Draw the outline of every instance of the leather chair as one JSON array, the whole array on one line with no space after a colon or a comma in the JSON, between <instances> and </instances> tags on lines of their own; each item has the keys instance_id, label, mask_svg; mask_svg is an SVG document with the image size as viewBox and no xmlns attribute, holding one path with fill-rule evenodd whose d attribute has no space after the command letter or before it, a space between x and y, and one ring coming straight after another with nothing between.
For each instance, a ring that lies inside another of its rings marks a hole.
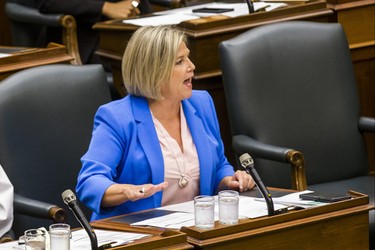
<instances>
[{"instance_id":1,"label":"leather chair","mask_svg":"<svg viewBox=\"0 0 375 250\"><path fill-rule=\"evenodd\" d=\"M272 24L255 28L221 43L219 49L224 86L231 128L233 148L237 155L247 152L254 158L255 166L264 183L269 186L331 192L344 192L353 190L369 195L370 203L374 203L375 176L369 174L369 163L363 133L375 131L375 118L360 117L360 105L351 56L345 33L341 25L337 23L318 23L299 21ZM370 233L372 245L375 241L374 211L370 211Z\"/></svg>"},{"instance_id":2,"label":"leather chair","mask_svg":"<svg viewBox=\"0 0 375 250\"><path fill-rule=\"evenodd\" d=\"M79 224L62 200L61 193L67 189L75 190L76 180L81 167L80 158L87 150L91 137L94 115L100 105L111 101L110 94L105 72L101 65L61 65L57 64L31 68L16 73L7 78L0 83L0 162L12 183L16 193L14 202L15 216L13 230L17 238L28 228L47 227L55 221L65 220L73 227L78 227ZM88 219L90 215L89 209L82 206ZM67 219L63 218L67 215Z\"/></svg>"},{"instance_id":3,"label":"leather chair","mask_svg":"<svg viewBox=\"0 0 375 250\"><path fill-rule=\"evenodd\" d=\"M74 17L70 15L60 14L44 14L40 12L37 9L27 6L21 4L8 2L5 7L5 11L10 20L12 36L12 46L35 47L44 47L49 42L57 42L55 41L45 41L45 27L52 27L61 28L62 32L62 42L66 47L69 54L74 57L73 64L82 64L79 53L76 30L77 30L76 22Z\"/></svg>"}]
</instances>

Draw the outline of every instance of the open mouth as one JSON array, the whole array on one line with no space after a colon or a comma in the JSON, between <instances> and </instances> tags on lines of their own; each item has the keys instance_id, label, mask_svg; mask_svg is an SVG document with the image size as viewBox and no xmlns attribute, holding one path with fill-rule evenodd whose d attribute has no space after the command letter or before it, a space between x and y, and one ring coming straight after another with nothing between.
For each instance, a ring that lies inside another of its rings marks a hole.
<instances>
[{"instance_id":1,"label":"open mouth","mask_svg":"<svg viewBox=\"0 0 375 250\"><path fill-rule=\"evenodd\" d=\"M190 78L186 79L183 83L183 84L188 86L192 86L192 78Z\"/></svg>"}]
</instances>

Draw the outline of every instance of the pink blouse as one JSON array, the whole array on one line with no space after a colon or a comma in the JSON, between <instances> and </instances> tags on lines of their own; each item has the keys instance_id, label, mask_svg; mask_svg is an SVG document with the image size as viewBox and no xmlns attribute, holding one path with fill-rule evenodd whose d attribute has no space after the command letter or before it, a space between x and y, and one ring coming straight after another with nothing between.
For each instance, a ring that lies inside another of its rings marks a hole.
<instances>
[{"instance_id":1,"label":"pink blouse","mask_svg":"<svg viewBox=\"0 0 375 250\"><path fill-rule=\"evenodd\" d=\"M189 129L187 125L182 106L180 106L181 133L183 148L183 153L181 150L176 140L172 138L160 122L152 115L164 159L164 180L168 182L169 184L168 188L163 191L162 206L193 200L199 193L199 162L196 148ZM183 173L188 181L188 185L183 188L179 186L179 180Z\"/></svg>"}]
</instances>

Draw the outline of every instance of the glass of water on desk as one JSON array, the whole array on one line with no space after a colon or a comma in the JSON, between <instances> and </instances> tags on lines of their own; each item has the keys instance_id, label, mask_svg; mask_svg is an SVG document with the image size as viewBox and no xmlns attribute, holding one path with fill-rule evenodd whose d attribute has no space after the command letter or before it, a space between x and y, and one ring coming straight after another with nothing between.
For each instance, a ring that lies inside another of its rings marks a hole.
<instances>
[{"instance_id":1,"label":"glass of water on desk","mask_svg":"<svg viewBox=\"0 0 375 250\"><path fill-rule=\"evenodd\" d=\"M195 223L195 227L202 229L210 229L214 227L214 208L215 204L214 197L210 196L202 195L194 198Z\"/></svg>"},{"instance_id":2,"label":"glass of water on desk","mask_svg":"<svg viewBox=\"0 0 375 250\"><path fill-rule=\"evenodd\" d=\"M25 249L28 250L45 250L46 248L46 236L44 231L37 229L30 229L25 231L25 238L24 236L25 242Z\"/></svg>"},{"instance_id":3,"label":"glass of water on desk","mask_svg":"<svg viewBox=\"0 0 375 250\"><path fill-rule=\"evenodd\" d=\"M49 229L50 239L50 250L70 250L70 233L71 235L70 229L70 225L62 223L58 223L50 225Z\"/></svg>"},{"instance_id":4,"label":"glass of water on desk","mask_svg":"<svg viewBox=\"0 0 375 250\"><path fill-rule=\"evenodd\" d=\"M239 215L239 194L237 191L231 190L223 190L225 191L220 191L218 195L219 213L219 222L222 224L236 224L238 223Z\"/></svg>"}]
</instances>

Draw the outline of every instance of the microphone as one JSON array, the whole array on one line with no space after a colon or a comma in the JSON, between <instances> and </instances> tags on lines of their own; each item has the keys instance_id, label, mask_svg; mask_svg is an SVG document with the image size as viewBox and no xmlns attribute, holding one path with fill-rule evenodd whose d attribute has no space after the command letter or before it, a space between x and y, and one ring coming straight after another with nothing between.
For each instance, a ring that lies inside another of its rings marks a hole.
<instances>
[{"instance_id":1,"label":"microphone","mask_svg":"<svg viewBox=\"0 0 375 250\"><path fill-rule=\"evenodd\" d=\"M252 1L253 0L245 0L247 4L249 11L249 13L254 13L255 12L254 5Z\"/></svg>"},{"instance_id":2,"label":"microphone","mask_svg":"<svg viewBox=\"0 0 375 250\"><path fill-rule=\"evenodd\" d=\"M98 250L98 244L96 235L94 231L89 223L86 218L79 206L75 195L70 189L66 190L62 193L62 198L65 204L67 204L69 208L73 213L76 218L81 225L86 231L90 239L91 245L91 249L94 250Z\"/></svg>"},{"instance_id":3,"label":"microphone","mask_svg":"<svg viewBox=\"0 0 375 250\"><path fill-rule=\"evenodd\" d=\"M266 187L263 183L254 167L254 162L252 158L248 153L245 153L240 156L240 161L242 166L248 174L252 175L251 176L254 180L258 188L265 200L267 205L268 211L268 215L270 216L275 215L274 206L271 195L267 188Z\"/></svg>"}]
</instances>

